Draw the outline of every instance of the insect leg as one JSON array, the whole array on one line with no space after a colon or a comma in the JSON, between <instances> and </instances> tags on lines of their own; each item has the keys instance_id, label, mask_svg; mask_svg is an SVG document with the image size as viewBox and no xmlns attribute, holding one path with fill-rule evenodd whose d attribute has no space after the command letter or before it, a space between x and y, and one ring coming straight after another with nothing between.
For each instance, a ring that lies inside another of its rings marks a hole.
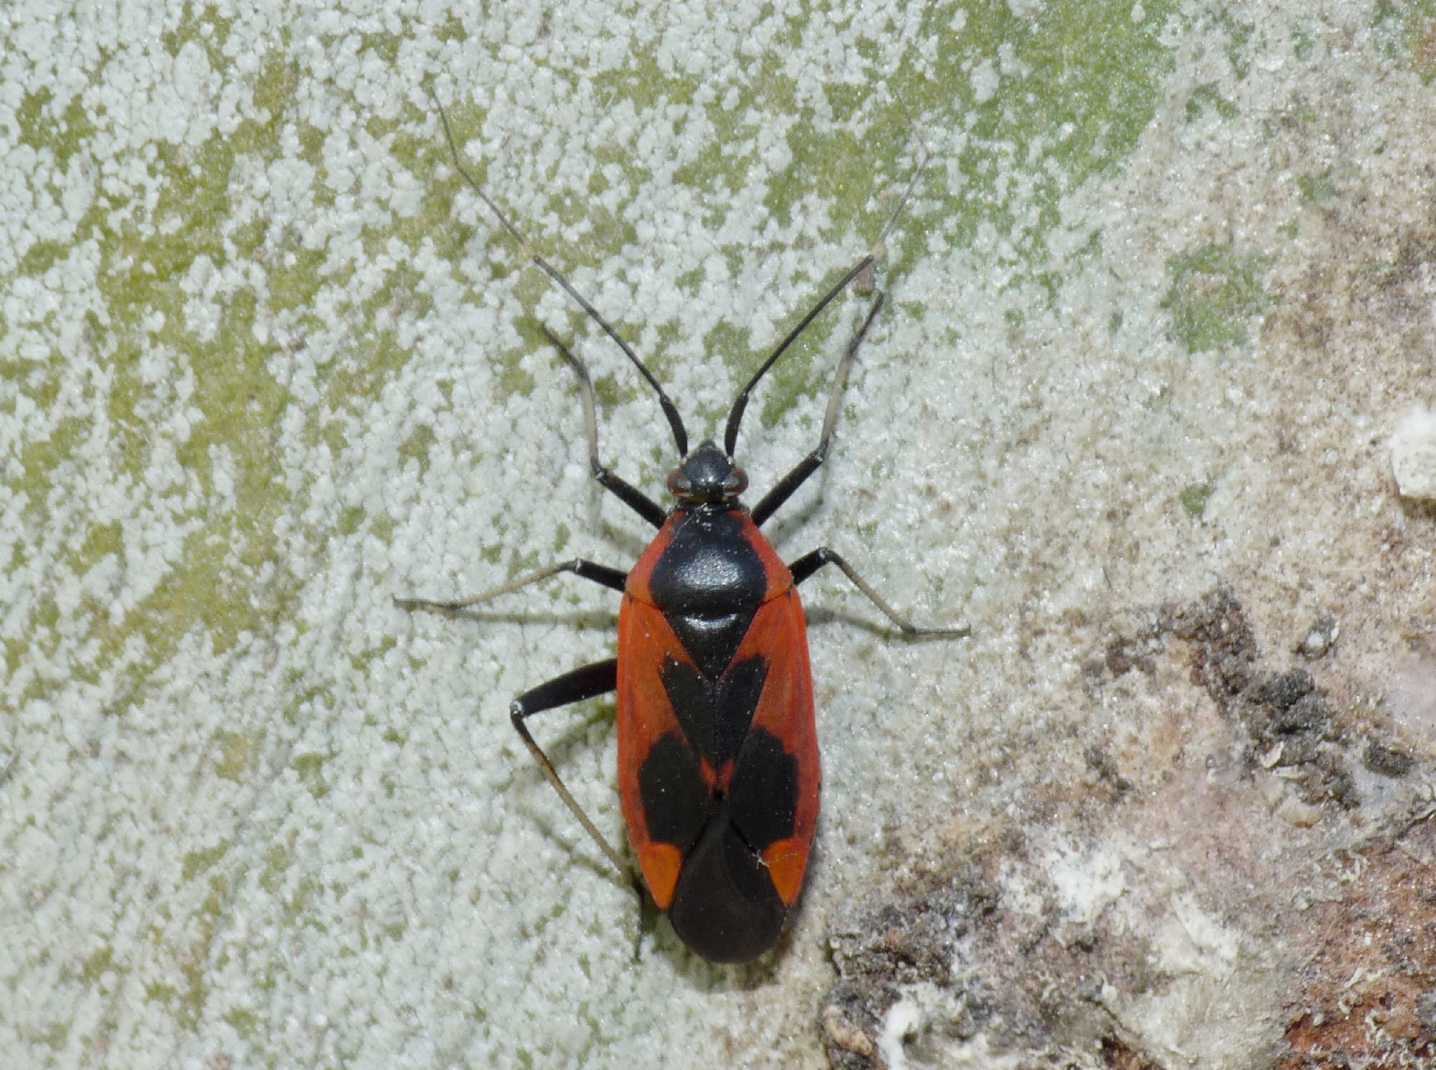
<instances>
[{"instance_id":1,"label":"insect leg","mask_svg":"<svg viewBox=\"0 0 1436 1070\"><path fill-rule=\"evenodd\" d=\"M511 722L548 781L601 850L621 873L632 881L632 874L622 858L593 823L562 782L551 761L533 739L523 720L535 714L611 692L616 689L617 659L609 659L571 671L526 692L514 700L510 708Z\"/></svg>"},{"instance_id":2,"label":"insect leg","mask_svg":"<svg viewBox=\"0 0 1436 1070\"><path fill-rule=\"evenodd\" d=\"M730 457L734 455L741 420L752 392L764 376L814 319L857 278L860 292L866 293L872 289L873 268L883 252L885 241L909 201L926 166L927 156L925 151L899 203L881 232L879 239L871 252L863 258L830 290L819 301L782 340L736 397L726 423L724 439L724 450Z\"/></svg>"},{"instance_id":3,"label":"insect leg","mask_svg":"<svg viewBox=\"0 0 1436 1070\"><path fill-rule=\"evenodd\" d=\"M399 608L410 610L456 611L485 603L502 595L509 594L563 572L569 572L620 592L624 590L626 574L619 570L583 559L573 559L522 576L508 583L472 596L450 601L441 601L411 598L395 598L394 602Z\"/></svg>"},{"instance_id":4,"label":"insect leg","mask_svg":"<svg viewBox=\"0 0 1436 1070\"><path fill-rule=\"evenodd\" d=\"M818 446L781 479L754 507L751 514L754 524L760 526L794 493L825 460L832 440L844 390L858 351L884 301L884 295L879 292L862 324L850 342L838 366L823 423Z\"/></svg>"},{"instance_id":5,"label":"insect leg","mask_svg":"<svg viewBox=\"0 0 1436 1070\"><path fill-rule=\"evenodd\" d=\"M816 317L834 300L840 295L853 280L868 270L876 260L875 254L868 254L843 276L784 338L764 362L735 399L725 426L724 450L731 458L735 451L739 427L751 393L767 372Z\"/></svg>"},{"instance_id":6,"label":"insect leg","mask_svg":"<svg viewBox=\"0 0 1436 1070\"><path fill-rule=\"evenodd\" d=\"M918 628L895 610L839 555L827 547L820 547L795 561L789 566L796 585L800 584L820 568L829 563L837 565L852 583L897 627L909 638L926 637L962 638L970 635L971 629L967 627L944 629Z\"/></svg>"},{"instance_id":7,"label":"insect leg","mask_svg":"<svg viewBox=\"0 0 1436 1070\"><path fill-rule=\"evenodd\" d=\"M665 511L640 491L610 471L599 459L596 408L596 395L591 377L586 366L544 325L543 332L578 376L582 393L587 444L592 474L598 482L655 527L662 527L666 517Z\"/></svg>"}]
</instances>

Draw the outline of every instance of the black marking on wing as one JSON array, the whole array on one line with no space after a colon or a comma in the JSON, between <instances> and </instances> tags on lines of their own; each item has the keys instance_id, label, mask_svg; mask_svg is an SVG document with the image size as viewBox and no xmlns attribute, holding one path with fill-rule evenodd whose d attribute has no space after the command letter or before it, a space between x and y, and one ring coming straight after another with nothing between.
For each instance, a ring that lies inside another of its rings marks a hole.
<instances>
[{"instance_id":1,"label":"black marking on wing","mask_svg":"<svg viewBox=\"0 0 1436 1070\"><path fill-rule=\"evenodd\" d=\"M712 801L693 750L675 732L669 732L654 744L639 771L639 791L649 837L653 841L676 845L685 851L696 841L708 819Z\"/></svg>"},{"instance_id":2,"label":"black marking on wing","mask_svg":"<svg viewBox=\"0 0 1436 1070\"><path fill-rule=\"evenodd\" d=\"M716 679L710 679L697 669L670 656L664 660L660 674L671 705L689 743L716 769L737 756L747 737L768 673L768 662L761 658L751 658L732 665Z\"/></svg>"},{"instance_id":3,"label":"black marking on wing","mask_svg":"<svg viewBox=\"0 0 1436 1070\"><path fill-rule=\"evenodd\" d=\"M793 834L798 796L798 760L787 752L779 738L762 729L754 729L748 735L739 755L727 803L732 822L743 838L755 852L761 852L773 843L787 838Z\"/></svg>"},{"instance_id":4,"label":"black marking on wing","mask_svg":"<svg viewBox=\"0 0 1436 1070\"><path fill-rule=\"evenodd\" d=\"M669 913L672 926L686 944L701 955L713 962L746 962L769 950L778 941L787 912L761 859L740 836L727 815L721 813L712 820L686 858Z\"/></svg>"}]
</instances>

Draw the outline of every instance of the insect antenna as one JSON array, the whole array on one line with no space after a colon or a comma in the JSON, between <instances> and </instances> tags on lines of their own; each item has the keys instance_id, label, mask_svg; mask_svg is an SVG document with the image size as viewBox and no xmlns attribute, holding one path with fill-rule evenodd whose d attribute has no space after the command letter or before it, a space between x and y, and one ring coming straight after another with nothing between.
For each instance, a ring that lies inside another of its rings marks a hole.
<instances>
[{"instance_id":1,"label":"insect antenna","mask_svg":"<svg viewBox=\"0 0 1436 1070\"><path fill-rule=\"evenodd\" d=\"M658 381L633 350L602 315L573 287L561 272L534 251L523 235L465 167L445 112L431 88L429 93L439 116L456 168L491 213L515 241L524 255L567 293L583 310L619 347L656 392L661 407L671 429L680 459L687 454L687 433L678 411Z\"/></svg>"},{"instance_id":2,"label":"insect antenna","mask_svg":"<svg viewBox=\"0 0 1436 1070\"><path fill-rule=\"evenodd\" d=\"M875 263L888 235L908 203L928 162L928 155L926 149L896 208L881 231L873 251L865 256L830 290L821 299L783 339L736 397L726 423L724 442L725 451L731 458L734 454L740 424L751 393L763 377L789 347L827 306L842 293L851 282Z\"/></svg>"}]
</instances>

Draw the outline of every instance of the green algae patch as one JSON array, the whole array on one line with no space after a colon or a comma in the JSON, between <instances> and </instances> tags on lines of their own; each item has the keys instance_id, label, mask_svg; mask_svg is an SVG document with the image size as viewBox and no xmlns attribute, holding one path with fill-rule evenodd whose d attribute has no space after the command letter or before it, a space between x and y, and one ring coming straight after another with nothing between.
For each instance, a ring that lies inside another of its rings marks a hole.
<instances>
[{"instance_id":1,"label":"green algae patch","mask_svg":"<svg viewBox=\"0 0 1436 1070\"><path fill-rule=\"evenodd\" d=\"M1190 123L1200 119L1209 109L1223 120L1234 120L1239 114L1239 109L1226 97L1221 94L1216 83L1208 82L1194 89L1188 98L1185 111L1185 120Z\"/></svg>"},{"instance_id":2,"label":"green algae patch","mask_svg":"<svg viewBox=\"0 0 1436 1070\"><path fill-rule=\"evenodd\" d=\"M216 735L215 742L219 752L215 768L216 774L223 779L239 783L253 764L259 740L248 734L225 731L221 731Z\"/></svg>"},{"instance_id":3,"label":"green algae patch","mask_svg":"<svg viewBox=\"0 0 1436 1070\"><path fill-rule=\"evenodd\" d=\"M89 985L93 986L99 983L104 974L115 968L113 949L107 945L92 953L86 960L81 969L80 975L83 982Z\"/></svg>"},{"instance_id":4,"label":"green algae patch","mask_svg":"<svg viewBox=\"0 0 1436 1070\"><path fill-rule=\"evenodd\" d=\"M291 765L315 799L321 799L328 794L329 788L323 777L323 767L330 760L330 756L312 752L294 756Z\"/></svg>"},{"instance_id":5,"label":"green algae patch","mask_svg":"<svg viewBox=\"0 0 1436 1070\"><path fill-rule=\"evenodd\" d=\"M1270 265L1270 259L1256 254L1240 254L1230 245L1208 244L1188 253L1183 253L1168 260L1166 269L1171 282L1160 306L1171 314L1173 335L1189 353L1247 345L1250 319L1264 313L1272 301L1262 284L1262 277Z\"/></svg>"},{"instance_id":6,"label":"green algae patch","mask_svg":"<svg viewBox=\"0 0 1436 1070\"><path fill-rule=\"evenodd\" d=\"M1378 0L1372 10L1371 24L1379 47L1391 58L1408 65L1428 86L1436 77L1436 0Z\"/></svg>"},{"instance_id":7,"label":"green algae patch","mask_svg":"<svg viewBox=\"0 0 1436 1070\"><path fill-rule=\"evenodd\" d=\"M229 844L222 844L206 850L190 852L183 857L181 869L182 877L185 881L189 881L204 873L224 857L229 849Z\"/></svg>"},{"instance_id":8,"label":"green algae patch","mask_svg":"<svg viewBox=\"0 0 1436 1070\"><path fill-rule=\"evenodd\" d=\"M1332 170L1328 168L1322 172L1297 176L1296 182L1298 190L1304 202L1315 205L1324 205L1336 200L1338 193Z\"/></svg>"},{"instance_id":9,"label":"green algae patch","mask_svg":"<svg viewBox=\"0 0 1436 1070\"><path fill-rule=\"evenodd\" d=\"M893 81L910 109L926 108L963 114L968 136L953 162L964 180L953 192L923 186L940 203L929 208L958 221L958 242L972 244L981 226L992 225L1010 241L1008 256L1020 267L1013 283L1038 280L1047 260L1046 237L1060 222L1060 198L1094 177L1110 173L1132 153L1163 98L1162 85L1175 60L1162 35L1179 6L1170 0L1141 4L1069 0L1046 5L1036 17L1015 13L1010 6L971 1L924 13L922 32L951 37L953 46L938 52L935 77L924 79L900 72Z\"/></svg>"},{"instance_id":10,"label":"green algae patch","mask_svg":"<svg viewBox=\"0 0 1436 1070\"><path fill-rule=\"evenodd\" d=\"M1214 491L1214 487L1209 483L1193 483L1184 488L1179 494L1178 499L1185 512L1193 519L1200 519L1204 514L1208 503Z\"/></svg>"}]
</instances>

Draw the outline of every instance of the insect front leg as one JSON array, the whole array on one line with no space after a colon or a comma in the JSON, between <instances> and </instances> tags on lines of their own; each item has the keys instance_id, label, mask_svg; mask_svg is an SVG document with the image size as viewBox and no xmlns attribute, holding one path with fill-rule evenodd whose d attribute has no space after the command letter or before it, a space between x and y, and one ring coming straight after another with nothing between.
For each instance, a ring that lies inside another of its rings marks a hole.
<instances>
[{"instance_id":1,"label":"insect front leg","mask_svg":"<svg viewBox=\"0 0 1436 1070\"><path fill-rule=\"evenodd\" d=\"M599 459L595 391L588 368L544 325L543 332L579 377L583 400L587 445L591 469L594 479L655 527L662 527L667 515L661 507L636 488L610 471Z\"/></svg>"},{"instance_id":2,"label":"insect front leg","mask_svg":"<svg viewBox=\"0 0 1436 1070\"><path fill-rule=\"evenodd\" d=\"M838 554L827 547L820 547L793 562L789 567L796 584L800 584L826 564L835 564L858 589L905 635L911 638L962 638L971 635L970 627L946 629L918 628L898 612Z\"/></svg>"},{"instance_id":3,"label":"insect front leg","mask_svg":"<svg viewBox=\"0 0 1436 1070\"><path fill-rule=\"evenodd\" d=\"M822 427L818 446L781 479L754 507L751 514L754 524L760 526L800 487L825 460L832 442L843 393L858 351L883 303L884 295L879 292L861 326L849 343L836 372Z\"/></svg>"}]
</instances>

